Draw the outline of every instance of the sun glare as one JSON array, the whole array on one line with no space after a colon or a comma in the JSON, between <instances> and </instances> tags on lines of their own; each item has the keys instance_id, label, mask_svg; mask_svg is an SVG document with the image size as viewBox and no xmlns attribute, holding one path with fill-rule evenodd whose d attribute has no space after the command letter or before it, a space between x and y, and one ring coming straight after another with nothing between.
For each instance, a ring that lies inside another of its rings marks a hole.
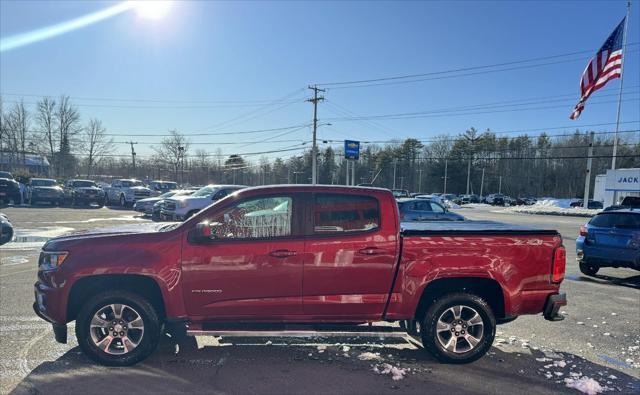
<instances>
[{"instance_id":1,"label":"sun glare","mask_svg":"<svg viewBox=\"0 0 640 395\"><path fill-rule=\"evenodd\" d=\"M134 7L136 12L139 17L149 19L160 19L168 14L172 5L172 0L133 0Z\"/></svg>"}]
</instances>

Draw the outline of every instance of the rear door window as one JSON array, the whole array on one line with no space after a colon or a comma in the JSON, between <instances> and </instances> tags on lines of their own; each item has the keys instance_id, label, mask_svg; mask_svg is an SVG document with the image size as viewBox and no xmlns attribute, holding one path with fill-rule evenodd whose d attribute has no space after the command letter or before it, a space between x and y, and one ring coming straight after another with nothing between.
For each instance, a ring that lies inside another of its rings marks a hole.
<instances>
[{"instance_id":1,"label":"rear door window","mask_svg":"<svg viewBox=\"0 0 640 395\"><path fill-rule=\"evenodd\" d=\"M314 224L314 233L321 234L366 231L376 229L380 226L380 217L378 201L374 197L359 195L327 194L317 194L314 198L313 212Z\"/></svg>"}]
</instances>

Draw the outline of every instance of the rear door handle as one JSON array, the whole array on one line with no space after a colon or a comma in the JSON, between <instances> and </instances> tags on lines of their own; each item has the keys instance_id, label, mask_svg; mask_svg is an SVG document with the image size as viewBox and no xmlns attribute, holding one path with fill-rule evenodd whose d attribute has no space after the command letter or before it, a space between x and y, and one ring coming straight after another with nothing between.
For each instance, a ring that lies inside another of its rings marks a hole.
<instances>
[{"instance_id":1,"label":"rear door handle","mask_svg":"<svg viewBox=\"0 0 640 395\"><path fill-rule=\"evenodd\" d=\"M294 256L296 255L296 251L292 251L284 249L278 249L280 250L275 250L270 252L269 255L275 257L280 258L284 258Z\"/></svg>"},{"instance_id":2,"label":"rear door handle","mask_svg":"<svg viewBox=\"0 0 640 395\"><path fill-rule=\"evenodd\" d=\"M366 248L365 248L358 250L358 253L364 255L376 255L381 254L385 251L375 247L368 247Z\"/></svg>"}]
</instances>

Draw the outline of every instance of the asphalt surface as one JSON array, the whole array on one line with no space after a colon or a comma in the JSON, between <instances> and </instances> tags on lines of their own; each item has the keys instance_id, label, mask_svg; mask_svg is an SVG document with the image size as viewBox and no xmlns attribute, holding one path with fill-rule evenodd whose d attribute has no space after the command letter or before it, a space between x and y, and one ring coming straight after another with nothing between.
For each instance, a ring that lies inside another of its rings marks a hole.
<instances>
[{"instance_id":1,"label":"asphalt surface","mask_svg":"<svg viewBox=\"0 0 640 395\"><path fill-rule=\"evenodd\" d=\"M565 380L583 378L581 383L594 384L583 377L596 380L605 392L640 393L640 272L623 269L604 269L598 276L591 278L581 275L575 263L575 236L586 218L579 218L501 213L499 208L464 208L457 211L471 219L486 219L556 228L562 233L568 253L567 279L561 288L568 294L569 304L563 311L566 318L560 322L547 322L540 316L525 316L498 328L496 342L488 355L475 363L460 366L441 364L403 338L262 338L252 337L224 338L204 337L188 338L178 344L168 337L164 339L159 350L149 359L131 368L108 368L96 365L87 359L78 348L70 325L69 345L56 344L49 325L37 317L31 309L38 251L46 239L73 230L147 221L130 211L105 208L51 208L9 207L0 210L9 216L17 230L17 240L0 248L0 393L188 393L399 393L451 392L464 393L577 393L567 386ZM405 372L400 380L393 380L392 374L375 373L385 371L386 363ZM375 360L360 360L367 355Z\"/></svg>"}]
</instances>

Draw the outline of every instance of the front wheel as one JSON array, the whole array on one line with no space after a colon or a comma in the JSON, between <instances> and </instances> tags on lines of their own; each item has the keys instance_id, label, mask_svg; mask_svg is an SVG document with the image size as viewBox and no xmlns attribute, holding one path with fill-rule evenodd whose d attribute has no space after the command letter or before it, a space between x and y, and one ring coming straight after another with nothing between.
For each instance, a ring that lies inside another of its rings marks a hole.
<instances>
[{"instance_id":1,"label":"front wheel","mask_svg":"<svg viewBox=\"0 0 640 395\"><path fill-rule=\"evenodd\" d=\"M161 325L157 314L148 300L136 294L124 291L113 290L96 295L85 304L78 315L76 322L75 330L79 345L86 355L98 363L109 366L130 366L148 357L157 347L159 341Z\"/></svg>"},{"instance_id":2,"label":"front wheel","mask_svg":"<svg viewBox=\"0 0 640 395\"><path fill-rule=\"evenodd\" d=\"M588 263L586 262L580 262L579 264L579 268L582 273L589 276L593 276L596 275L599 270L599 267Z\"/></svg>"},{"instance_id":3,"label":"front wheel","mask_svg":"<svg viewBox=\"0 0 640 395\"><path fill-rule=\"evenodd\" d=\"M444 295L435 301L428 309L422 322L421 334L423 346L441 362L461 364L475 361L485 355L492 345L494 339L496 323L494 315L489 305L483 299L476 295L465 293L454 293Z\"/></svg>"}]
</instances>

